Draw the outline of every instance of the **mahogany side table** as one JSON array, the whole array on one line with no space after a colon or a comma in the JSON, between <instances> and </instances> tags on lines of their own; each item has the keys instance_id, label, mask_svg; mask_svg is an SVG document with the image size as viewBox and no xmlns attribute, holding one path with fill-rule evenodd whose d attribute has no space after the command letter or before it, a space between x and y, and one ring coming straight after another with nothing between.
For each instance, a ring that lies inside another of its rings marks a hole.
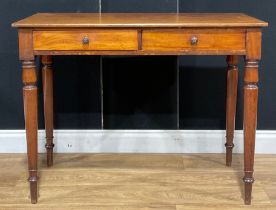
<instances>
[{"instance_id":1,"label":"mahogany side table","mask_svg":"<svg viewBox=\"0 0 276 210\"><path fill-rule=\"evenodd\" d=\"M19 40L19 57L22 62L22 72L24 107L27 147L31 203L37 203L38 185L37 155L38 104L37 97L38 93L35 60L35 56L41 56L43 66L42 71L46 136L47 166L53 165L53 81L52 56L61 55L194 55L227 55L228 71L227 77L226 124L226 165L231 166L232 159L233 139L235 125L238 73L238 62L239 56L244 56L245 60L244 79L244 170L245 204L251 204L252 185L254 181L253 175L254 159L255 137L257 117L258 87L258 68L261 57L261 45L262 27L267 27L267 23L244 14L236 13L182 13L178 14L140 13L106 13L102 14L94 13L39 13L12 24L12 26L18 28Z\"/></svg>"}]
</instances>

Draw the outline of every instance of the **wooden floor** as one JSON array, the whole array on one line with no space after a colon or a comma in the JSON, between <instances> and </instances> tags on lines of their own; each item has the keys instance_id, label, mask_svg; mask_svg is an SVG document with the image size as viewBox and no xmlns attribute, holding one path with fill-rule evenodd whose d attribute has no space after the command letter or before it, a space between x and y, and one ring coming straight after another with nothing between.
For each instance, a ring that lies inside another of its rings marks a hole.
<instances>
[{"instance_id":1,"label":"wooden floor","mask_svg":"<svg viewBox=\"0 0 276 210\"><path fill-rule=\"evenodd\" d=\"M276 210L276 155L257 155L256 160L255 175L256 181L254 185L252 206L244 206L242 197L243 187L241 179L243 175L243 160L241 155L233 155L233 165L230 169L224 165L225 159L223 154L199 154L195 155L155 154L60 154L55 156L55 162L53 168L46 168L45 155L40 155L40 195L38 204L30 204L27 177L27 171L26 154L0 154L0 210L32 209L55 210L81 210L94 209L105 210L109 209L138 210L146 209L175 210L205 210L217 209L224 210L249 209L258 210Z\"/></svg>"}]
</instances>

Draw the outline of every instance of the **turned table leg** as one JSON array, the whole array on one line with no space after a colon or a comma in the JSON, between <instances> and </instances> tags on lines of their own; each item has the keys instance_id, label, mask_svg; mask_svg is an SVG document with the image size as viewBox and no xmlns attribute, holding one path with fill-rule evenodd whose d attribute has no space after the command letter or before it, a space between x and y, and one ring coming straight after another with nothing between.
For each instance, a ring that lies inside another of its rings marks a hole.
<instances>
[{"instance_id":1,"label":"turned table leg","mask_svg":"<svg viewBox=\"0 0 276 210\"><path fill-rule=\"evenodd\" d=\"M261 38L262 34L259 29L252 29L247 31L246 38L246 53L245 60L244 83L244 108L243 112L244 116L243 128L244 132L244 178L243 178L245 189L245 204L250 205L252 197L252 187L254 180L253 176L254 166L255 142L257 119L258 92L258 85L257 87L258 79L259 62L261 58Z\"/></svg>"},{"instance_id":2,"label":"turned table leg","mask_svg":"<svg viewBox=\"0 0 276 210\"><path fill-rule=\"evenodd\" d=\"M42 56L42 66L43 64L42 73L43 85L44 105L44 116L45 122L46 138L46 142L45 146L47 151L47 166L52 166L53 164L53 146L54 148L53 139L53 76L52 61L52 57L50 56Z\"/></svg>"},{"instance_id":3,"label":"turned table leg","mask_svg":"<svg viewBox=\"0 0 276 210\"><path fill-rule=\"evenodd\" d=\"M25 125L26 130L27 150L28 162L29 176L30 188L31 202L36 204L37 200L37 183L38 179L37 170L37 160L38 156L37 145L38 113L37 93L38 94L36 83L37 82L35 64L33 60L31 61L23 61L22 66L22 70L23 92L24 107Z\"/></svg>"},{"instance_id":4,"label":"turned table leg","mask_svg":"<svg viewBox=\"0 0 276 210\"><path fill-rule=\"evenodd\" d=\"M237 64L238 64L239 56L235 56L230 55L232 56L227 56L227 62L228 66L227 71L227 89L226 110L226 145L225 143L226 150L226 164L227 166L231 166L232 160L232 152L234 145L233 143L235 124L236 109L237 97L238 73L238 69Z\"/></svg>"},{"instance_id":5,"label":"turned table leg","mask_svg":"<svg viewBox=\"0 0 276 210\"><path fill-rule=\"evenodd\" d=\"M254 181L253 175L254 165L255 139L256 128L257 120L257 114L258 92L258 88L257 84L258 80L258 60L246 60L245 72L244 81L244 176L243 180L245 185L245 204L251 204L252 185Z\"/></svg>"}]
</instances>

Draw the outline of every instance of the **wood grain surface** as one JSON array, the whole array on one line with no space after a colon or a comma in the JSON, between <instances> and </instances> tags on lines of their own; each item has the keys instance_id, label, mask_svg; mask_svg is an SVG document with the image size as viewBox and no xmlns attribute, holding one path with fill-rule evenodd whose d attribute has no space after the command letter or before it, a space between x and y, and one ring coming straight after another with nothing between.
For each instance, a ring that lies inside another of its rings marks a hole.
<instances>
[{"instance_id":1,"label":"wood grain surface","mask_svg":"<svg viewBox=\"0 0 276 210\"><path fill-rule=\"evenodd\" d=\"M66 209L75 210L79 209L120 210L149 210L153 209L170 210L211 210L215 209L238 210L242 209L265 210L272 210L276 208L276 171L275 166L276 155L256 155L255 174L257 180L253 192L253 202L251 206L244 206L243 201L243 184L241 179L243 164L243 155L233 155L232 168L226 167L223 154L199 154L195 155L151 154L57 154L53 168L46 168L46 155L39 157L40 175L40 200L35 206L29 203L27 183L26 179L28 175L25 166L27 160L25 154L0 154L0 161L0 209L11 210L17 209L22 210L29 210L33 209L42 210L61 210Z\"/></svg>"},{"instance_id":2,"label":"wood grain surface","mask_svg":"<svg viewBox=\"0 0 276 210\"><path fill-rule=\"evenodd\" d=\"M215 30L198 30L172 29L170 30L147 30L143 31L142 38L142 50L168 51L172 51L190 50L194 51L201 50L208 50L212 51L225 50L245 50L245 31L218 30L214 29ZM194 37L197 39L197 43L193 45L191 42L192 37Z\"/></svg>"},{"instance_id":3,"label":"wood grain surface","mask_svg":"<svg viewBox=\"0 0 276 210\"><path fill-rule=\"evenodd\" d=\"M265 22L241 13L165 13L95 13L38 13L34 15L12 24L13 27L79 27L264 27L269 25Z\"/></svg>"},{"instance_id":4,"label":"wood grain surface","mask_svg":"<svg viewBox=\"0 0 276 210\"><path fill-rule=\"evenodd\" d=\"M69 31L34 31L33 36L34 50L88 50L138 50L138 34L136 30L113 30L107 29L105 30L93 30ZM84 44L83 42L84 37L88 39L90 43Z\"/></svg>"}]
</instances>

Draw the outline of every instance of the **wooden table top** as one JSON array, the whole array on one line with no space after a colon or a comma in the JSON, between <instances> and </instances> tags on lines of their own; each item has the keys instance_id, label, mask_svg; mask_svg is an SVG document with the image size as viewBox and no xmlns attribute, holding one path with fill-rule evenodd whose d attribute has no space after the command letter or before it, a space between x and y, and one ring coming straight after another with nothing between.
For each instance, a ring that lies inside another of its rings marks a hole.
<instances>
[{"instance_id":1,"label":"wooden table top","mask_svg":"<svg viewBox=\"0 0 276 210\"><path fill-rule=\"evenodd\" d=\"M12 24L13 27L26 28L44 28L67 27L87 27L91 28L108 27L147 27L265 27L269 24L265 22L241 13L165 13L91 13L38 13L34 15L19 21Z\"/></svg>"}]
</instances>

